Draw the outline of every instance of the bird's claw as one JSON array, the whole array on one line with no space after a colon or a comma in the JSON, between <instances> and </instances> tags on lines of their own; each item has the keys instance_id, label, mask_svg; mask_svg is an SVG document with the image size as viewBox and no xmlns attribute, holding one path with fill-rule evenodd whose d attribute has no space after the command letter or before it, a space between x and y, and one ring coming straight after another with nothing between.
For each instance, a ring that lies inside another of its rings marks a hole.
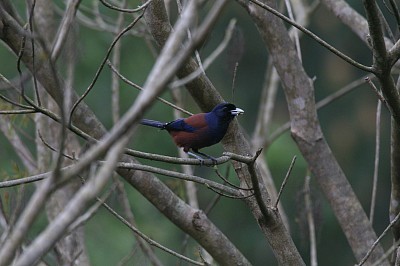
<instances>
[{"instance_id":1,"label":"bird's claw","mask_svg":"<svg viewBox=\"0 0 400 266\"><path fill-rule=\"evenodd\" d=\"M197 151L198 152L190 152L189 150L188 155L189 155L199 160L200 162L200 166L203 166L205 162L205 159L201 156L203 156L207 159L211 160L213 166L217 165L218 162L217 159L211 156Z\"/></svg>"}]
</instances>

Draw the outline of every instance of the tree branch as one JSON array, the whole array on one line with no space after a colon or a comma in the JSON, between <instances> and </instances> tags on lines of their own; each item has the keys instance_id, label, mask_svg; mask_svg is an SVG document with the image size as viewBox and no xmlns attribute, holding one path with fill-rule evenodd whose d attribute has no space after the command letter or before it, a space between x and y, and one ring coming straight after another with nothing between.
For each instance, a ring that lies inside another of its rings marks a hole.
<instances>
[{"instance_id":1,"label":"tree branch","mask_svg":"<svg viewBox=\"0 0 400 266\"><path fill-rule=\"evenodd\" d=\"M376 236L361 205L353 191L337 161L325 140L318 121L315 104L313 83L307 75L299 59L285 27L279 18L250 3L244 6L257 26L272 58L276 69L281 78L288 106L291 122L291 131L292 135L309 166L328 199L343 230L352 248L356 258L361 258L369 248L370 243L374 242ZM380 246L373 255L371 262L383 256L383 250ZM266 1L271 7L275 1Z\"/></svg>"},{"instance_id":2,"label":"tree branch","mask_svg":"<svg viewBox=\"0 0 400 266\"><path fill-rule=\"evenodd\" d=\"M251 0L249 1L263 8L269 12L270 12L284 21L290 24L298 29L313 39L327 49L348 63L364 71L373 73L374 69L370 67L362 65L346 55L341 52L326 42L310 31L294 21L293 21L277 11L270 6L261 2L257 0Z\"/></svg>"}]
</instances>

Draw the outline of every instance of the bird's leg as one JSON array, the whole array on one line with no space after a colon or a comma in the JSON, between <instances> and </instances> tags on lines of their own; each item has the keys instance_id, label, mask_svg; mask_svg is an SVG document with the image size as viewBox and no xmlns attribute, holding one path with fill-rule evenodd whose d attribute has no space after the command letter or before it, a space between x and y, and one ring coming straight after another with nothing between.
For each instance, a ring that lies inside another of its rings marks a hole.
<instances>
[{"instance_id":1,"label":"bird's leg","mask_svg":"<svg viewBox=\"0 0 400 266\"><path fill-rule=\"evenodd\" d=\"M199 157L203 159L204 158L203 157L209 159L213 161L214 164L217 164L217 159L207 154L200 152L197 150L193 150L193 153L192 153L196 158L200 158ZM200 156L204 156L202 157Z\"/></svg>"},{"instance_id":2,"label":"bird's leg","mask_svg":"<svg viewBox=\"0 0 400 266\"><path fill-rule=\"evenodd\" d=\"M201 165L203 165L204 161L204 158L203 158L199 155L193 152L189 151L187 153L188 155L193 157L199 160Z\"/></svg>"}]
</instances>

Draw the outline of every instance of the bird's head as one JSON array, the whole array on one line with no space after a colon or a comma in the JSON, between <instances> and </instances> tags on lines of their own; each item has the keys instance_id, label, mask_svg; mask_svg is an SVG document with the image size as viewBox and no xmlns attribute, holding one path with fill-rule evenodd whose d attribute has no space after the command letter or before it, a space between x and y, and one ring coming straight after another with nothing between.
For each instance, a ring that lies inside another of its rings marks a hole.
<instances>
[{"instance_id":1,"label":"bird's head","mask_svg":"<svg viewBox=\"0 0 400 266\"><path fill-rule=\"evenodd\" d=\"M244 112L242 109L238 108L233 104L229 103L220 103L222 104L218 104L212 111L217 117L224 119L230 120L234 118L234 117L244 113Z\"/></svg>"}]
</instances>

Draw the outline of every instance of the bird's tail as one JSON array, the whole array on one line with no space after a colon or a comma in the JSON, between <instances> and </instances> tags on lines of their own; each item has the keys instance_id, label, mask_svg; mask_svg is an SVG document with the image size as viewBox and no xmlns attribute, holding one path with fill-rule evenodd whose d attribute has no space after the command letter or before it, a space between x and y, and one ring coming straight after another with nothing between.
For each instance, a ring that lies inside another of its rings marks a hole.
<instances>
[{"instance_id":1,"label":"bird's tail","mask_svg":"<svg viewBox=\"0 0 400 266\"><path fill-rule=\"evenodd\" d=\"M165 129L166 123L164 123L159 121L146 119L142 119L140 123L140 124L152 127L163 129Z\"/></svg>"}]
</instances>

